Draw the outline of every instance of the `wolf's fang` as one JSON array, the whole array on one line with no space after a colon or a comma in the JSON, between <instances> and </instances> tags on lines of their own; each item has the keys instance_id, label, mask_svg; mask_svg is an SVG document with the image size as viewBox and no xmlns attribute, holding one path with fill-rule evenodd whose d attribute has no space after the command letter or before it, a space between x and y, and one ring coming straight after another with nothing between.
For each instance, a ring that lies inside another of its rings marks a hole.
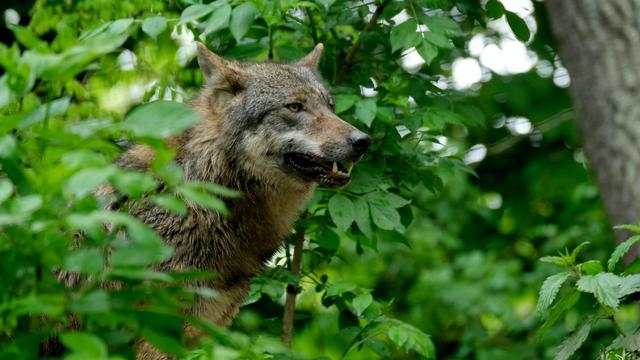
<instances>
[{"instance_id":1,"label":"wolf's fang","mask_svg":"<svg viewBox=\"0 0 640 360\"><path fill-rule=\"evenodd\" d=\"M353 162L350 162L347 169L347 174L350 175L353 168L354 164Z\"/></svg>"},{"instance_id":2,"label":"wolf's fang","mask_svg":"<svg viewBox=\"0 0 640 360\"><path fill-rule=\"evenodd\" d=\"M338 168L337 161L336 163L334 160L333 165L332 171L334 174L338 172Z\"/></svg>"}]
</instances>

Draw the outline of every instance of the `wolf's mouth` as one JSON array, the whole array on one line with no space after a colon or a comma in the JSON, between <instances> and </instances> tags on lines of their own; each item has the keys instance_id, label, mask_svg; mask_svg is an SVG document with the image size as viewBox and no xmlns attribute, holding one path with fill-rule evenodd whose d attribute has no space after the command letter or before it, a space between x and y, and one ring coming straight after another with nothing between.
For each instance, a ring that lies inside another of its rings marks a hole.
<instances>
[{"instance_id":1,"label":"wolf's mouth","mask_svg":"<svg viewBox=\"0 0 640 360\"><path fill-rule=\"evenodd\" d=\"M308 179L330 187L340 187L344 186L350 182L351 171L355 162L353 161L334 161L308 154L298 153L286 153L284 156L284 161L289 167L297 172L301 176Z\"/></svg>"}]
</instances>

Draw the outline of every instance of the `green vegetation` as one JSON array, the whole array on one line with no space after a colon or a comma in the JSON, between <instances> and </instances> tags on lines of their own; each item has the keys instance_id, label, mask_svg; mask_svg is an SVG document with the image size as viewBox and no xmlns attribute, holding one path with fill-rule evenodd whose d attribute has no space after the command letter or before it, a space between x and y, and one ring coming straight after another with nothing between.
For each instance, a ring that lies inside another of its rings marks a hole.
<instances>
[{"instance_id":1,"label":"green vegetation","mask_svg":"<svg viewBox=\"0 0 640 360\"><path fill-rule=\"evenodd\" d=\"M638 358L640 310L631 300L640 290L640 262L625 263L622 259L640 234L617 246L573 128L569 92L552 81L561 72L543 5L536 1L527 20L497 0L251 1L55 1L38 0L32 3L6 2L5 24L0 37L0 359L37 358L39 343L58 333L69 359L134 358L132 343L140 335L164 352L189 359L389 358L498 359ZM180 215L186 211L185 200L225 212L223 199L238 194L214 184L187 182L172 159L174 152L162 139L185 130L198 120L185 104L203 81L195 60L195 39L222 56L249 61L295 61L321 42L327 47L319 68L334 92L336 114L373 136L372 150L354 170L353 182L341 190L319 189L299 220L286 248L270 262L268 270L254 280L248 302L230 329L219 329L196 319L184 319L181 310L196 296L215 296L211 289L183 287L184 280L213 275L192 272L166 273L149 270L149 265L166 259L173 252L160 238L126 211L144 197ZM538 65L517 71L487 71L481 84L458 86L451 81L455 59L479 57L468 43L480 34L485 47L506 39L524 41ZM112 163L127 144L143 142L156 149L156 157L147 173L121 170ZM281 342L283 311L287 285L298 291L291 351ZM183 319L205 330L209 335L192 345L182 332ZM83 275L76 289L65 288L55 278L60 269ZM119 193L109 198L93 197L92 190L108 181ZM306 239L299 273L291 260L303 234ZM405 51L413 48L424 61L412 67L401 59ZM124 204L119 210L103 210L113 200ZM81 324L78 332L65 329L72 322ZM406 20L397 24L401 10Z\"/></svg>"}]
</instances>

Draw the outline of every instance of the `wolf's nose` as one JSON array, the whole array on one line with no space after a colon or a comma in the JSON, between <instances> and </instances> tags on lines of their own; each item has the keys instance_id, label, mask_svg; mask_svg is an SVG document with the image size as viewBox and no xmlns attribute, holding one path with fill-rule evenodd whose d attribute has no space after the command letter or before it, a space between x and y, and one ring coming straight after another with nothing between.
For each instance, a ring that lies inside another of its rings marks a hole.
<instances>
[{"instance_id":1,"label":"wolf's nose","mask_svg":"<svg viewBox=\"0 0 640 360\"><path fill-rule=\"evenodd\" d=\"M350 140L354 151L356 152L358 156L366 153L371 142L370 137L364 133L359 131L355 131L357 132L352 133Z\"/></svg>"}]
</instances>

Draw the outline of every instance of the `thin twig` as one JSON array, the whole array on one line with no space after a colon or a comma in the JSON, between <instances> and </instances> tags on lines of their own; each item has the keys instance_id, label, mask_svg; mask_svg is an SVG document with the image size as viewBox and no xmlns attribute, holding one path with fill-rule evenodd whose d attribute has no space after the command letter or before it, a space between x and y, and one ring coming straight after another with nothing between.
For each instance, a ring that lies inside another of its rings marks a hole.
<instances>
[{"instance_id":1,"label":"thin twig","mask_svg":"<svg viewBox=\"0 0 640 360\"><path fill-rule=\"evenodd\" d=\"M294 317L296 298L298 292L299 282L295 284L288 284L286 289L287 291L283 317L282 340L285 345L290 349L291 347L293 328ZM294 248L293 257L290 269L291 273L295 276L299 276L300 272L305 230L303 228L298 230L294 239Z\"/></svg>"},{"instance_id":2,"label":"thin twig","mask_svg":"<svg viewBox=\"0 0 640 360\"><path fill-rule=\"evenodd\" d=\"M360 49L362 44L361 41L361 36L359 36L356 42L353 46L351 50L347 55L345 59L335 84L340 84L344 79L353 64L355 57ZM384 9L392 0L384 0L376 9L373 14L371 18L361 33L366 33L371 31L377 22L378 19Z\"/></svg>"}]
</instances>

